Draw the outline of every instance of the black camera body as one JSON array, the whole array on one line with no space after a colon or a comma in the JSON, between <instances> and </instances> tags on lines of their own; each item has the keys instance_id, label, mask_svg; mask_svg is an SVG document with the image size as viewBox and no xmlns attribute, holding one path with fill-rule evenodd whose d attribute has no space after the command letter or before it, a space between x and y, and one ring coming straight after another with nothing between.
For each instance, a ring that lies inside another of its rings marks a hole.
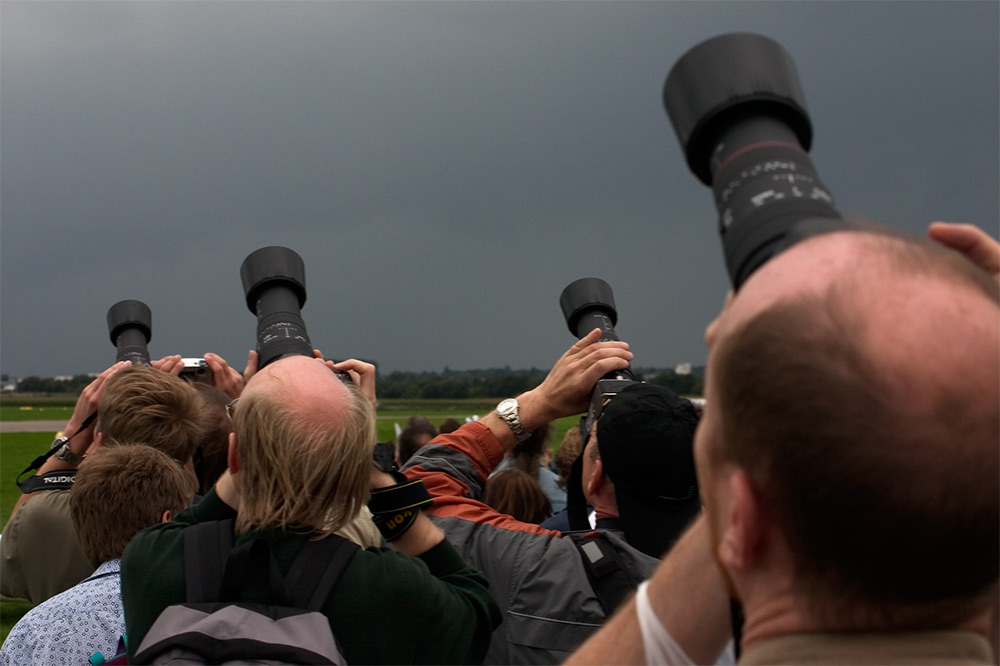
<instances>
[{"instance_id":1,"label":"black camera body","mask_svg":"<svg viewBox=\"0 0 1000 666\"><path fill-rule=\"evenodd\" d=\"M788 53L777 43L760 35L737 33L718 36L698 44L682 56L667 75L663 95L664 104L692 172L714 191L727 269L735 289L770 258L804 238L831 231L854 228L834 209L834 200L817 175L808 154L812 141L812 128L794 63Z\"/></svg>"},{"instance_id":2,"label":"black camera body","mask_svg":"<svg viewBox=\"0 0 1000 666\"><path fill-rule=\"evenodd\" d=\"M116 356L116 362L129 361L137 365L150 365L150 358L147 345L151 338L151 311L145 303L137 300L123 300L115 304L108 310L107 320L111 342L115 345L117 351Z\"/></svg>"},{"instance_id":3,"label":"black camera body","mask_svg":"<svg viewBox=\"0 0 1000 666\"><path fill-rule=\"evenodd\" d=\"M278 246L269 246L257 250L246 257L241 266L240 272L247 305L251 312L257 316L257 338L258 370L281 357L297 355L313 357L313 348L301 315L301 308L306 300L304 264L300 256L291 249Z\"/></svg>"},{"instance_id":4,"label":"black camera body","mask_svg":"<svg viewBox=\"0 0 1000 666\"><path fill-rule=\"evenodd\" d=\"M602 334L599 341L620 340L614 328L617 321L617 313L611 288L608 283L598 278L583 278L573 282L564 289L560 297L560 305L570 331L576 338L581 338L595 328L601 328ZM587 414L581 422L581 435L584 443L604 408L612 398L631 384L637 383L629 367L606 374L597 382L592 392L590 405Z\"/></svg>"}]
</instances>

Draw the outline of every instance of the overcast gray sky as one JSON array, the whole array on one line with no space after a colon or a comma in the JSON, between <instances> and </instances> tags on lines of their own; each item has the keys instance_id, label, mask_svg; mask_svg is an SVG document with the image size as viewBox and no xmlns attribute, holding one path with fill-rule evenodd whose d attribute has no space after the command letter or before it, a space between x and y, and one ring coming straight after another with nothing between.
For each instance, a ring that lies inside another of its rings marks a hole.
<instances>
[{"instance_id":1,"label":"overcast gray sky","mask_svg":"<svg viewBox=\"0 0 1000 666\"><path fill-rule=\"evenodd\" d=\"M998 233L998 88L998 2L23 2L3 0L0 14L0 371L16 376L100 372L115 359L104 318L111 304L126 298L144 300L153 312L151 355L220 353L241 370L255 339L255 319L244 303L238 268L250 251L283 244L304 258L309 298L302 313L313 342L331 358L360 357L376 361L381 371L547 367L573 342L557 303L562 288L579 277L602 277L614 288L620 336L630 342L640 368L705 362L702 330L718 311L727 287L711 194L688 171L660 100L666 73L683 52L706 38L730 31L760 32L782 43L796 61L815 131L812 160L845 216L859 214L920 234L933 219L965 221Z\"/></svg>"}]
</instances>

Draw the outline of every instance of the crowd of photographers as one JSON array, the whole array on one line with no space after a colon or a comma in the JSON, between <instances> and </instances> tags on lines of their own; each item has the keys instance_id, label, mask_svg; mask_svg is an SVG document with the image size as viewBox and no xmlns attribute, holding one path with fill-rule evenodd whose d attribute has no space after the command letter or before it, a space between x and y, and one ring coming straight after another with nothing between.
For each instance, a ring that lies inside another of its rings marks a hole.
<instances>
[{"instance_id":1,"label":"crowd of photographers","mask_svg":"<svg viewBox=\"0 0 1000 666\"><path fill-rule=\"evenodd\" d=\"M197 523L235 520L236 544L264 538L285 570L306 538L339 533L360 547L323 609L348 663L528 663L591 662L708 663L732 659L733 624L730 595L741 602L743 662L805 661L814 649L826 659L922 660L994 659L996 619L998 288L1000 245L972 226L935 224L930 235L967 257L894 235L871 232L833 233L802 243L771 261L728 304L706 335L710 348L708 393L701 425L691 403L661 387L634 382L607 400L586 439L571 478L594 515L594 530L556 531L499 512L482 502L491 474L517 447L557 418L586 412L599 379L629 366L628 346L590 331L563 355L538 387L421 447L398 471L374 466L374 367L354 360L338 364L302 355L283 357L256 373L254 351L245 379L216 355L205 355L227 404L180 379L178 356L143 365L116 362L83 391L65 433L36 475L80 471L71 489L38 489L21 496L1 539L3 593L39 604L17 624L0 651L4 663L80 663L95 653L114 654L127 634L132 658L162 611L185 600L183 534ZM195 470L195 452L218 449L219 411L228 422L225 467ZM370 504L382 489L412 488L413 479L427 488L394 504ZM378 641L369 628L389 622L399 640ZM402 534L384 520L411 506ZM259 581L247 580L246 595L262 594ZM822 381L823 392L806 391L807 383Z\"/></svg>"},{"instance_id":2,"label":"crowd of photographers","mask_svg":"<svg viewBox=\"0 0 1000 666\"><path fill-rule=\"evenodd\" d=\"M354 359L334 363L313 350L298 310L306 300L300 258L282 247L251 254L241 269L248 306L258 317L258 342L242 375L213 353L204 356L215 392L184 382L181 357L148 360L149 314L133 302L115 305L109 325L120 359L83 391L62 437L37 462L0 540L0 592L36 602L0 648L2 664L205 663L269 657L285 663L651 663L664 664L997 663L1000 600L1000 244L975 226L934 223L926 240L839 218L806 156L811 131L782 54L772 43L741 37L694 48L667 77L667 107L694 172L715 188L733 291L705 335L709 351L703 411L671 391L631 379L629 345L616 337L610 288L595 278L570 284L560 301L575 340L536 388L503 400L484 418L440 432L414 421L395 451L375 443L375 367ZM532 443L555 419L582 414L578 448L558 493L524 516L497 468L510 467L541 488L540 454ZM720 55L751 57L774 97L750 115L744 105L761 97L742 82L702 80ZM703 96L686 89L697 78Z\"/></svg>"}]
</instances>

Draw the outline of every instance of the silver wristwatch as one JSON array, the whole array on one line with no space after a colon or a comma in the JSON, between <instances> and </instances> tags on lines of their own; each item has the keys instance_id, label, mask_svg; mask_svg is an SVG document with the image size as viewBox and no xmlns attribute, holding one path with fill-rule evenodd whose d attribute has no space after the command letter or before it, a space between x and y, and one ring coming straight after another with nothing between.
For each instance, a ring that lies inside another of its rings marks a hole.
<instances>
[{"instance_id":1,"label":"silver wristwatch","mask_svg":"<svg viewBox=\"0 0 1000 666\"><path fill-rule=\"evenodd\" d=\"M495 410L497 415L508 425L519 442L527 440L530 435L525 429L521 423L518 413L518 403L516 399L512 398L507 398L499 403Z\"/></svg>"},{"instance_id":2,"label":"silver wristwatch","mask_svg":"<svg viewBox=\"0 0 1000 666\"><path fill-rule=\"evenodd\" d=\"M52 449L56 452L52 455L56 458L72 465L78 465L83 461L84 457L72 452L68 443L69 437L59 437L53 442Z\"/></svg>"}]
</instances>

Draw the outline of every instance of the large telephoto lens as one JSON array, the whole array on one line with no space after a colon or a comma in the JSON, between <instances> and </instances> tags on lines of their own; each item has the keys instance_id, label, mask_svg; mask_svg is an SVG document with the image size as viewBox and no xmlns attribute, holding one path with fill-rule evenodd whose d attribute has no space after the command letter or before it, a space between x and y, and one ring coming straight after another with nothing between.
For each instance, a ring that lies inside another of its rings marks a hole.
<instances>
[{"instance_id":1,"label":"large telephoto lens","mask_svg":"<svg viewBox=\"0 0 1000 666\"><path fill-rule=\"evenodd\" d=\"M663 93L664 104L692 172L714 191L727 269L734 287L738 289L753 271L779 252L805 237L849 227L834 207L833 198L820 180L808 155L812 140L812 127L793 60L777 42L755 34L727 34L704 41L684 54L668 74Z\"/></svg>"},{"instance_id":2,"label":"large telephoto lens","mask_svg":"<svg viewBox=\"0 0 1000 666\"><path fill-rule=\"evenodd\" d=\"M253 252L244 260L240 271L248 309L257 316L257 339L258 369L280 358L296 355L313 356L313 348L301 316L301 308L306 300L304 265L300 256L289 248L270 245Z\"/></svg>"},{"instance_id":3,"label":"large telephoto lens","mask_svg":"<svg viewBox=\"0 0 1000 666\"><path fill-rule=\"evenodd\" d=\"M617 315L611 286L600 278L582 278L571 283L563 291L560 297L560 305L570 331L576 338L582 338L596 327L602 329L600 341L619 340L614 327L617 322ZM591 404L582 426L581 435L585 438L589 435L590 429L609 400L627 385L635 382L630 368L610 372L599 380L592 393Z\"/></svg>"},{"instance_id":4,"label":"large telephoto lens","mask_svg":"<svg viewBox=\"0 0 1000 666\"><path fill-rule=\"evenodd\" d=\"M595 328L601 329L601 341L620 340L615 330L617 315L612 289L608 283L598 278L582 278L571 283L563 291L559 299L561 308L570 332L577 338L582 338ZM591 392L591 398L587 413L581 420L579 425L582 442L585 447L594 425L611 399L629 385L635 383L630 367L622 370L610 372L597 381ZM588 529L590 525L587 516L587 502L581 486L583 450L574 463L570 481L567 487L567 505L570 524L573 530Z\"/></svg>"},{"instance_id":5,"label":"large telephoto lens","mask_svg":"<svg viewBox=\"0 0 1000 666\"><path fill-rule=\"evenodd\" d=\"M145 303L137 300L123 300L113 305L106 314L111 342L115 345L117 351L116 356L116 362L129 361L137 365L150 365L150 359L147 345L151 338L151 311Z\"/></svg>"},{"instance_id":6,"label":"large telephoto lens","mask_svg":"<svg viewBox=\"0 0 1000 666\"><path fill-rule=\"evenodd\" d=\"M583 278L573 282L564 289L560 297L560 305L571 333L580 339L595 328L600 328L602 332L601 340L619 340L613 326L617 323L617 313L610 284L598 278Z\"/></svg>"}]
</instances>

